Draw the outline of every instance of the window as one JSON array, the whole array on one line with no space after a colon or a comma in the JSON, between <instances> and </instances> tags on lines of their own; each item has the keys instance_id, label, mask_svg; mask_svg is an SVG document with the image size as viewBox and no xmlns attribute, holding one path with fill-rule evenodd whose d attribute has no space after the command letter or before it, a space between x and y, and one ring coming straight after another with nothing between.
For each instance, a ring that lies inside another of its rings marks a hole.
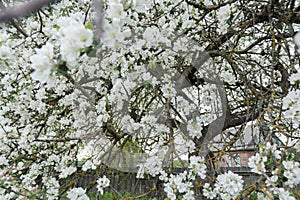
<instances>
[{"instance_id":1,"label":"window","mask_svg":"<svg viewBox=\"0 0 300 200\"><path fill-rule=\"evenodd\" d=\"M232 159L231 155L226 155L226 163L228 167L232 167Z\"/></svg>"},{"instance_id":2,"label":"window","mask_svg":"<svg viewBox=\"0 0 300 200\"><path fill-rule=\"evenodd\" d=\"M241 162L240 155L239 154L235 154L233 157L234 161L236 167L240 167L241 166Z\"/></svg>"},{"instance_id":3,"label":"window","mask_svg":"<svg viewBox=\"0 0 300 200\"><path fill-rule=\"evenodd\" d=\"M225 160L228 167L241 167L241 159L239 154L230 154L226 155L226 156Z\"/></svg>"}]
</instances>

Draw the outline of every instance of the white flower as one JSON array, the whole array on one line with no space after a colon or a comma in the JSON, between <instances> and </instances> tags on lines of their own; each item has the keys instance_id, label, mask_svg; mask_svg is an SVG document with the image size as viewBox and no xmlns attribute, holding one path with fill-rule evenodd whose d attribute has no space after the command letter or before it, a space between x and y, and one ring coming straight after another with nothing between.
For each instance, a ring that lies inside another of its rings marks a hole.
<instances>
[{"instance_id":1,"label":"white flower","mask_svg":"<svg viewBox=\"0 0 300 200\"><path fill-rule=\"evenodd\" d=\"M183 195L183 199L186 200L195 200L194 193L194 191L190 190L189 189L186 193L186 194Z\"/></svg>"},{"instance_id":2,"label":"white flower","mask_svg":"<svg viewBox=\"0 0 300 200\"><path fill-rule=\"evenodd\" d=\"M293 169L295 165L293 161L283 161L283 165L285 169L290 170L292 170Z\"/></svg>"},{"instance_id":3,"label":"white flower","mask_svg":"<svg viewBox=\"0 0 300 200\"><path fill-rule=\"evenodd\" d=\"M179 193L184 193L188 191L192 187L192 183L188 181L185 180L187 175L187 172L186 171L182 173L172 177L174 178L170 181L174 181L173 182L176 186Z\"/></svg>"},{"instance_id":4,"label":"white flower","mask_svg":"<svg viewBox=\"0 0 300 200\"><path fill-rule=\"evenodd\" d=\"M267 180L266 181L266 185L269 186L273 186L276 182L278 180L278 176L276 175L272 176L269 178L269 176Z\"/></svg>"},{"instance_id":5,"label":"white flower","mask_svg":"<svg viewBox=\"0 0 300 200\"><path fill-rule=\"evenodd\" d=\"M168 180L168 175L163 169L160 173L159 179L165 182L169 181Z\"/></svg>"},{"instance_id":6,"label":"white flower","mask_svg":"<svg viewBox=\"0 0 300 200\"><path fill-rule=\"evenodd\" d=\"M298 71L297 73L291 74L289 78L289 80L292 84L296 84L294 83L300 80L300 74Z\"/></svg>"},{"instance_id":7,"label":"white flower","mask_svg":"<svg viewBox=\"0 0 300 200\"><path fill-rule=\"evenodd\" d=\"M56 198L59 194L59 187L60 187L59 183L56 179L52 177L48 177L44 176L42 179L42 181L44 185L47 189L47 195L48 199L56 199L55 196Z\"/></svg>"},{"instance_id":8,"label":"white flower","mask_svg":"<svg viewBox=\"0 0 300 200\"><path fill-rule=\"evenodd\" d=\"M67 197L71 200L89 200L89 198L86 194L86 190L80 187L81 188L74 188L70 190L67 194Z\"/></svg>"},{"instance_id":9,"label":"white flower","mask_svg":"<svg viewBox=\"0 0 300 200\"><path fill-rule=\"evenodd\" d=\"M6 32L6 30L5 32L2 28L1 30L0 37L0 41L1 43L5 41L9 38L9 36Z\"/></svg>"},{"instance_id":10,"label":"white flower","mask_svg":"<svg viewBox=\"0 0 300 200\"><path fill-rule=\"evenodd\" d=\"M173 188L171 183L165 183L164 186L164 190L167 194L167 197L171 200L176 200L176 195Z\"/></svg>"},{"instance_id":11,"label":"white flower","mask_svg":"<svg viewBox=\"0 0 300 200\"><path fill-rule=\"evenodd\" d=\"M191 122L187 125L187 129L189 133L189 134L192 138L197 137L195 138L200 138L202 136L202 132L201 132L202 130L203 122L198 116L196 119Z\"/></svg>"},{"instance_id":12,"label":"white flower","mask_svg":"<svg viewBox=\"0 0 300 200\"><path fill-rule=\"evenodd\" d=\"M191 156L190 159L190 163L189 168L190 168L199 176L203 179L206 177L206 168L207 168L205 164L205 161L203 157L195 156Z\"/></svg>"},{"instance_id":13,"label":"white flower","mask_svg":"<svg viewBox=\"0 0 300 200\"><path fill-rule=\"evenodd\" d=\"M139 165L139 169L137 173L136 178L144 178L145 170L145 166L143 165Z\"/></svg>"},{"instance_id":14,"label":"white flower","mask_svg":"<svg viewBox=\"0 0 300 200\"><path fill-rule=\"evenodd\" d=\"M287 178L287 182L286 180L285 185L286 185L292 188L300 183L300 178L299 180L300 172L299 164L298 162L288 161L283 161L283 165L285 169L284 173L283 175Z\"/></svg>"},{"instance_id":15,"label":"white flower","mask_svg":"<svg viewBox=\"0 0 300 200\"><path fill-rule=\"evenodd\" d=\"M50 74L51 76L51 71L54 63L53 62L53 57L54 53L53 46L51 43L48 43L45 45L40 49L36 49L36 54L30 57L31 65L34 70L36 70L31 74L31 78L32 76L33 80L37 80L43 83L44 83L50 80L51 79Z\"/></svg>"},{"instance_id":16,"label":"white flower","mask_svg":"<svg viewBox=\"0 0 300 200\"><path fill-rule=\"evenodd\" d=\"M203 2L205 6L209 6L213 5L213 4L212 0L204 0L204 2Z\"/></svg>"},{"instance_id":17,"label":"white flower","mask_svg":"<svg viewBox=\"0 0 300 200\"><path fill-rule=\"evenodd\" d=\"M0 156L0 166L3 165L8 165L8 161L4 156Z\"/></svg>"},{"instance_id":18,"label":"white flower","mask_svg":"<svg viewBox=\"0 0 300 200\"><path fill-rule=\"evenodd\" d=\"M157 46L159 41L161 38L162 37L160 31L156 26L151 26L153 27L147 27L144 32L143 34L143 38L146 40L150 47L151 46Z\"/></svg>"},{"instance_id":19,"label":"white flower","mask_svg":"<svg viewBox=\"0 0 300 200\"><path fill-rule=\"evenodd\" d=\"M195 148L195 143L191 140L189 139L187 140L182 137L182 135L177 135L179 136L175 137L174 141L176 150L181 154L185 154L189 152L192 152Z\"/></svg>"},{"instance_id":20,"label":"white flower","mask_svg":"<svg viewBox=\"0 0 300 200\"><path fill-rule=\"evenodd\" d=\"M103 188L108 187L110 183L110 180L104 175L103 177L98 179L97 182L97 188L100 193L103 194L104 190L103 192Z\"/></svg>"},{"instance_id":21,"label":"white flower","mask_svg":"<svg viewBox=\"0 0 300 200\"><path fill-rule=\"evenodd\" d=\"M138 172L137 175L138 178L143 178L145 171L151 175L154 176L158 175L161 171L162 162L162 158L161 158L157 156L152 156L147 159L146 162L138 165L140 167Z\"/></svg>"},{"instance_id":22,"label":"white flower","mask_svg":"<svg viewBox=\"0 0 300 200\"><path fill-rule=\"evenodd\" d=\"M1 46L0 49L0 71L3 72L1 71L6 71L10 65L12 63L10 62L14 60L13 56L14 54L13 49L6 46Z\"/></svg>"},{"instance_id":23,"label":"white flower","mask_svg":"<svg viewBox=\"0 0 300 200\"><path fill-rule=\"evenodd\" d=\"M3 165L8 165L8 161L4 156L0 156L0 166Z\"/></svg>"},{"instance_id":24,"label":"white flower","mask_svg":"<svg viewBox=\"0 0 300 200\"><path fill-rule=\"evenodd\" d=\"M221 76L224 80L225 81L230 84L233 83L235 83L237 81L234 75L231 73L227 71L225 71L221 73Z\"/></svg>"},{"instance_id":25,"label":"white flower","mask_svg":"<svg viewBox=\"0 0 300 200\"><path fill-rule=\"evenodd\" d=\"M114 48L116 47L117 42L121 42L123 41L125 36L123 34L121 31L121 24L119 23L108 23L107 20L103 27L104 28L104 32L102 38L103 42L107 47Z\"/></svg>"},{"instance_id":26,"label":"white flower","mask_svg":"<svg viewBox=\"0 0 300 200\"><path fill-rule=\"evenodd\" d=\"M208 198L210 199L214 199L217 195L217 193L213 190L212 189L209 184L210 183L205 183L203 187L203 195Z\"/></svg>"},{"instance_id":27,"label":"white flower","mask_svg":"<svg viewBox=\"0 0 300 200\"><path fill-rule=\"evenodd\" d=\"M223 22L228 19L230 15L230 4L229 6L228 4L224 6L219 9L217 17L218 17L218 21L221 23L225 23Z\"/></svg>"},{"instance_id":28,"label":"white flower","mask_svg":"<svg viewBox=\"0 0 300 200\"><path fill-rule=\"evenodd\" d=\"M167 84L162 85L161 90L163 93L164 97L168 98L172 98L177 95L175 94L177 93L175 89L171 83Z\"/></svg>"},{"instance_id":29,"label":"white flower","mask_svg":"<svg viewBox=\"0 0 300 200\"><path fill-rule=\"evenodd\" d=\"M12 56L13 54L12 49L6 46L1 46L0 49L0 59L3 60L9 60Z\"/></svg>"},{"instance_id":30,"label":"white flower","mask_svg":"<svg viewBox=\"0 0 300 200\"><path fill-rule=\"evenodd\" d=\"M294 197L290 196L289 192L287 191L283 188L274 188L274 193L278 195L280 200L296 200Z\"/></svg>"},{"instance_id":31,"label":"white flower","mask_svg":"<svg viewBox=\"0 0 300 200\"><path fill-rule=\"evenodd\" d=\"M242 177L229 171L229 172L226 173L218 176L217 179L217 181L215 185L214 191L220 195L220 196L223 200L227 200L236 199L243 188L243 182Z\"/></svg>"},{"instance_id":32,"label":"white flower","mask_svg":"<svg viewBox=\"0 0 300 200\"><path fill-rule=\"evenodd\" d=\"M37 54L40 55L46 56L49 60L53 59L54 55L54 48L52 44L48 42L48 43L45 44L42 48L38 49L36 49Z\"/></svg>"},{"instance_id":33,"label":"white flower","mask_svg":"<svg viewBox=\"0 0 300 200\"><path fill-rule=\"evenodd\" d=\"M266 172L265 166L264 164L265 158L260 156L257 152L255 155L255 156L250 157L248 163L249 167L250 167L252 172L259 174L261 174L265 172Z\"/></svg>"},{"instance_id":34,"label":"white flower","mask_svg":"<svg viewBox=\"0 0 300 200\"><path fill-rule=\"evenodd\" d=\"M96 167L92 161L91 160L87 160L82 167L83 172L84 171L88 171L86 170L91 169L95 170L96 168Z\"/></svg>"},{"instance_id":35,"label":"white flower","mask_svg":"<svg viewBox=\"0 0 300 200\"><path fill-rule=\"evenodd\" d=\"M147 7L147 1L145 0L133 0L133 8L136 12L140 13L144 13L146 12L148 8Z\"/></svg>"},{"instance_id":36,"label":"white flower","mask_svg":"<svg viewBox=\"0 0 300 200\"><path fill-rule=\"evenodd\" d=\"M63 167L60 169L61 173L59 174L59 178L65 178L74 173L77 169L77 168L72 166L68 167L64 166L66 167Z\"/></svg>"},{"instance_id":37,"label":"white flower","mask_svg":"<svg viewBox=\"0 0 300 200\"><path fill-rule=\"evenodd\" d=\"M62 42L60 49L61 54L63 59L67 62L69 68L70 66L71 70L76 65L77 59L78 58L80 54L81 48L75 45L70 42L66 41L67 42Z\"/></svg>"},{"instance_id":38,"label":"white flower","mask_svg":"<svg viewBox=\"0 0 300 200\"><path fill-rule=\"evenodd\" d=\"M221 33L225 33L228 27L228 26L227 22L226 22L229 17L231 12L230 9L230 7L227 3L227 5L220 8L217 14L217 16L219 23L218 32Z\"/></svg>"},{"instance_id":39,"label":"white flower","mask_svg":"<svg viewBox=\"0 0 300 200\"><path fill-rule=\"evenodd\" d=\"M271 199L264 194L264 193L258 192L257 195L257 200L268 200Z\"/></svg>"},{"instance_id":40,"label":"white flower","mask_svg":"<svg viewBox=\"0 0 300 200\"><path fill-rule=\"evenodd\" d=\"M109 9L107 10L108 16L108 17L112 19L114 18L123 19L125 15L124 16L123 5L120 3L112 3L110 4L109 5Z\"/></svg>"},{"instance_id":41,"label":"white flower","mask_svg":"<svg viewBox=\"0 0 300 200\"><path fill-rule=\"evenodd\" d=\"M280 150L277 150L273 151L275 158L279 160L280 158L281 160L281 151Z\"/></svg>"},{"instance_id":42,"label":"white flower","mask_svg":"<svg viewBox=\"0 0 300 200\"><path fill-rule=\"evenodd\" d=\"M81 23L75 20L72 20L68 26L61 27L60 31L61 33L61 40L60 38L61 44L60 51L63 59L67 62L68 66L72 68L76 65L78 57L79 57L80 53L83 49L92 45L93 39L93 34L92 30L85 28L85 26Z\"/></svg>"}]
</instances>

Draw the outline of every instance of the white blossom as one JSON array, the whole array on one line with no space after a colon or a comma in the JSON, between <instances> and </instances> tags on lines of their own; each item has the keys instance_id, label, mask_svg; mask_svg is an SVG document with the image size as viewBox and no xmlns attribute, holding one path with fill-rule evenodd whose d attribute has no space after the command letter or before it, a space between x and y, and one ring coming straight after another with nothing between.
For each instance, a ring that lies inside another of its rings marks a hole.
<instances>
[{"instance_id":1,"label":"white blossom","mask_svg":"<svg viewBox=\"0 0 300 200\"><path fill-rule=\"evenodd\" d=\"M292 196L291 196L289 192L283 188L274 188L273 190L275 191L273 192L279 196L279 200L296 200L296 198Z\"/></svg>"},{"instance_id":2,"label":"white blossom","mask_svg":"<svg viewBox=\"0 0 300 200\"><path fill-rule=\"evenodd\" d=\"M92 44L93 40L93 34L92 30L85 28L85 26L81 23L79 21L70 19L70 20L69 24L60 28L60 32L61 36L60 41L61 42L60 51L61 54L63 59L67 62L68 66L72 69L76 66L76 62L80 54L83 49L88 47Z\"/></svg>"},{"instance_id":3,"label":"white blossom","mask_svg":"<svg viewBox=\"0 0 300 200\"><path fill-rule=\"evenodd\" d=\"M203 195L208 198L211 199L212 199L216 198L217 194L217 192L213 190L209 183L205 183L203 187Z\"/></svg>"},{"instance_id":4,"label":"white blossom","mask_svg":"<svg viewBox=\"0 0 300 200\"><path fill-rule=\"evenodd\" d=\"M221 33L225 33L228 27L227 20L229 19L231 11L230 9L231 9L230 5L226 4L228 5L223 6L218 10L217 17L220 24L218 31Z\"/></svg>"},{"instance_id":5,"label":"white blossom","mask_svg":"<svg viewBox=\"0 0 300 200\"><path fill-rule=\"evenodd\" d=\"M146 3L149 3L145 0L133 0L133 6L134 10L140 13L145 13L148 9L148 4Z\"/></svg>"},{"instance_id":6,"label":"white blossom","mask_svg":"<svg viewBox=\"0 0 300 200\"><path fill-rule=\"evenodd\" d=\"M236 199L243 188L243 182L242 177L229 171L229 172L226 173L218 176L217 179L214 190L216 193L220 195L221 199L226 200Z\"/></svg>"},{"instance_id":7,"label":"white blossom","mask_svg":"<svg viewBox=\"0 0 300 200\"><path fill-rule=\"evenodd\" d=\"M100 193L103 194L104 191L103 190L104 188L109 186L110 185L110 181L106 176L102 176L104 177L98 179L97 182L97 188Z\"/></svg>"},{"instance_id":8,"label":"white blossom","mask_svg":"<svg viewBox=\"0 0 300 200\"><path fill-rule=\"evenodd\" d=\"M162 158L161 158L158 156L152 156L148 158L145 163L138 164L139 168L138 173L137 171L137 176L138 178L142 178L144 177L144 173L148 173L153 176L158 175L160 173L162 164Z\"/></svg>"},{"instance_id":9,"label":"white blossom","mask_svg":"<svg viewBox=\"0 0 300 200\"><path fill-rule=\"evenodd\" d=\"M74 188L67 192L67 197L71 200L89 200L89 198L86 194L86 190L80 187L81 188Z\"/></svg>"},{"instance_id":10,"label":"white blossom","mask_svg":"<svg viewBox=\"0 0 300 200\"><path fill-rule=\"evenodd\" d=\"M249 158L248 163L249 167L250 167L252 172L259 174L265 173L266 171L264 162L268 160L267 159L265 156L261 156L260 154L256 153L255 155Z\"/></svg>"},{"instance_id":11,"label":"white blossom","mask_svg":"<svg viewBox=\"0 0 300 200\"><path fill-rule=\"evenodd\" d=\"M143 37L147 42L149 46L157 46L159 41L160 41L162 36L160 30L155 26L151 26L153 27L147 27L144 32L143 35Z\"/></svg>"},{"instance_id":12,"label":"white blossom","mask_svg":"<svg viewBox=\"0 0 300 200\"><path fill-rule=\"evenodd\" d=\"M283 161L283 163L282 163L285 169L284 174L283 174L287 179L287 181L283 184L287 185L292 188L300 183L300 178L299 180L300 175L300 171L299 162L287 161Z\"/></svg>"},{"instance_id":13,"label":"white blossom","mask_svg":"<svg viewBox=\"0 0 300 200\"><path fill-rule=\"evenodd\" d=\"M66 166L60 169L59 179L60 178L65 178L74 173L77 169L77 168L72 166L66 167Z\"/></svg>"},{"instance_id":14,"label":"white blossom","mask_svg":"<svg viewBox=\"0 0 300 200\"><path fill-rule=\"evenodd\" d=\"M118 42L122 42L124 40L125 36L122 32L121 29L122 28L120 23L118 21L114 20L113 23L110 23L106 21L104 21L104 30L103 37L101 38L106 46L111 48L114 49L117 47Z\"/></svg>"},{"instance_id":15,"label":"white blossom","mask_svg":"<svg viewBox=\"0 0 300 200\"><path fill-rule=\"evenodd\" d=\"M0 49L0 58L1 60L5 60L7 61L11 59L13 55L13 53L12 49L6 46L1 46Z\"/></svg>"},{"instance_id":16,"label":"white blossom","mask_svg":"<svg viewBox=\"0 0 300 200\"><path fill-rule=\"evenodd\" d=\"M183 199L188 200L195 200L195 196L194 191L190 190L189 190L183 195Z\"/></svg>"},{"instance_id":17,"label":"white blossom","mask_svg":"<svg viewBox=\"0 0 300 200\"><path fill-rule=\"evenodd\" d=\"M197 137L195 138L200 138L202 135L202 131L201 133L204 123L201 118L197 117L195 120L191 121L190 122L187 126L187 131L188 129L189 134L192 138Z\"/></svg>"},{"instance_id":18,"label":"white blossom","mask_svg":"<svg viewBox=\"0 0 300 200\"><path fill-rule=\"evenodd\" d=\"M87 160L82 167L82 168L83 171L87 171L89 169L95 170L96 168L95 164L90 160Z\"/></svg>"},{"instance_id":19,"label":"white blossom","mask_svg":"<svg viewBox=\"0 0 300 200\"><path fill-rule=\"evenodd\" d=\"M225 81L229 83L230 84L232 84L236 82L237 81L234 75L231 73L227 71L225 71L221 73L221 76L224 80Z\"/></svg>"},{"instance_id":20,"label":"white blossom","mask_svg":"<svg viewBox=\"0 0 300 200\"><path fill-rule=\"evenodd\" d=\"M190 168L198 175L203 179L205 179L206 175L206 168L207 168L205 164L205 161L203 157L195 156L191 156L190 159L190 163L189 168Z\"/></svg>"},{"instance_id":21,"label":"white blossom","mask_svg":"<svg viewBox=\"0 0 300 200\"><path fill-rule=\"evenodd\" d=\"M176 195L173 188L171 183L168 183L164 184L164 190L167 194L167 195L170 200L176 200Z\"/></svg>"},{"instance_id":22,"label":"white blossom","mask_svg":"<svg viewBox=\"0 0 300 200\"><path fill-rule=\"evenodd\" d=\"M8 165L8 161L4 156L0 156L0 166L3 165Z\"/></svg>"},{"instance_id":23,"label":"white blossom","mask_svg":"<svg viewBox=\"0 0 300 200\"><path fill-rule=\"evenodd\" d=\"M125 17L123 9L123 5L121 3L113 2L114 3L110 3L109 6L108 10L107 11L108 15L107 16L112 19L116 18L121 19L123 19Z\"/></svg>"},{"instance_id":24,"label":"white blossom","mask_svg":"<svg viewBox=\"0 0 300 200\"><path fill-rule=\"evenodd\" d=\"M35 80L37 80L43 83L48 81L51 80L50 77L52 68L54 65L53 58L54 52L54 48L52 44L50 43L45 44L47 45L42 46L42 48L40 49L36 49L36 54L30 57L31 65L34 70L34 71L31 75L31 77Z\"/></svg>"}]
</instances>

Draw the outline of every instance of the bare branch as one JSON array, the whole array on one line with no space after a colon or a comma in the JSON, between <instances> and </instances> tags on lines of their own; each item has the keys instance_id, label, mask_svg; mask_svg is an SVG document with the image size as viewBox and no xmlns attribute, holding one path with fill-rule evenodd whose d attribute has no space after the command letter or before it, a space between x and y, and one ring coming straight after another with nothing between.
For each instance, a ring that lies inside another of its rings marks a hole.
<instances>
[{"instance_id":1,"label":"bare branch","mask_svg":"<svg viewBox=\"0 0 300 200\"><path fill-rule=\"evenodd\" d=\"M103 10L102 6L100 2L96 0L92 0L92 7L95 12L95 23L94 21L96 28L96 37L100 42L101 35L102 37L103 27Z\"/></svg>"},{"instance_id":2,"label":"bare branch","mask_svg":"<svg viewBox=\"0 0 300 200\"><path fill-rule=\"evenodd\" d=\"M57 2L57 0L33 0L26 3L20 4L22 5L6 8L5 8L1 11L0 16L0 22L5 22L10 21L15 18L19 18L27 15L31 13L40 9L46 5L51 4L55 2Z\"/></svg>"}]
</instances>

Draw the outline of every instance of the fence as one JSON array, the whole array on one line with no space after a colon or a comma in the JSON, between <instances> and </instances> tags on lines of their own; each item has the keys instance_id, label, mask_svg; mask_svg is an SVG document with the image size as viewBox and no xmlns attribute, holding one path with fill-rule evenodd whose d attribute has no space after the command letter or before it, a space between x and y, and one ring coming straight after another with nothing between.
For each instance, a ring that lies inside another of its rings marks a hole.
<instances>
[{"instance_id":1,"label":"fence","mask_svg":"<svg viewBox=\"0 0 300 200\"><path fill-rule=\"evenodd\" d=\"M141 194L148 193L156 187L156 178L148 178L140 179L136 178L136 174L134 173L126 173L115 171L114 171L107 174L105 174L108 178L110 181L110 190L121 192L129 192L132 194ZM79 179L76 186L78 187L82 187L87 188L93 184L94 184L97 179L97 175L85 175L85 176ZM90 188L90 191L96 191L96 185L95 185Z\"/></svg>"},{"instance_id":2,"label":"fence","mask_svg":"<svg viewBox=\"0 0 300 200\"><path fill-rule=\"evenodd\" d=\"M146 194L149 196L158 198L164 196L163 187L162 183L156 178L150 177L142 179L136 178L136 173L127 173L116 171L110 169L105 175L110 179L110 187L105 191L129 192L132 194ZM249 167L222 167L214 172L218 174L223 173L229 170L242 176L244 180L246 185L254 184L258 179L260 177L252 173L251 172ZM94 175L85 175L79 179L76 186L81 187L87 188L92 185L90 183L94 183L98 176ZM195 189L195 193L202 199L204 199L200 193L202 192L198 189ZM96 185L89 187L90 191L96 191ZM176 169L177 173L181 172L185 169Z\"/></svg>"}]
</instances>

